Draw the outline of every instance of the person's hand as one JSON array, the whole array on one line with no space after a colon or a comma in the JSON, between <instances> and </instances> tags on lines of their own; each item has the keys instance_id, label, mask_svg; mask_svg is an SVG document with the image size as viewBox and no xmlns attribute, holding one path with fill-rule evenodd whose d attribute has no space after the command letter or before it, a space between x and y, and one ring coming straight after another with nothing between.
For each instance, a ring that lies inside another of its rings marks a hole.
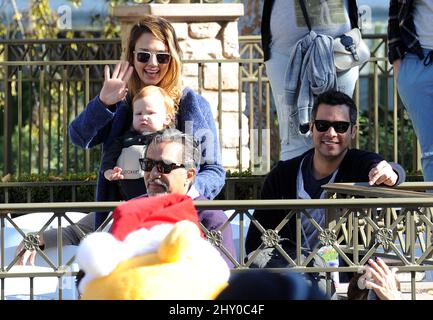
<instances>
[{"instance_id":1,"label":"person's hand","mask_svg":"<svg viewBox=\"0 0 433 320\"><path fill-rule=\"evenodd\" d=\"M392 167L387 161L383 160L370 170L369 175L369 185L373 185L375 184L377 185L384 184L388 186L394 186L398 180L398 176L396 172L394 171Z\"/></svg>"},{"instance_id":2,"label":"person's hand","mask_svg":"<svg viewBox=\"0 0 433 320\"><path fill-rule=\"evenodd\" d=\"M115 180L120 180L124 179L124 175L121 174L122 170L122 168L116 166L112 169L106 170L104 173L104 177L108 180L110 181Z\"/></svg>"},{"instance_id":3,"label":"person's hand","mask_svg":"<svg viewBox=\"0 0 433 320\"><path fill-rule=\"evenodd\" d=\"M397 79L400 66L401 62L401 59L400 59L393 61L394 78Z\"/></svg>"},{"instance_id":4,"label":"person's hand","mask_svg":"<svg viewBox=\"0 0 433 320\"><path fill-rule=\"evenodd\" d=\"M104 81L103 86L99 95L100 99L104 105L109 106L115 104L125 98L128 91L127 87L127 83L132 74L133 70L133 66L129 66L129 62L125 61L116 64L116 65L111 76L110 75L110 69L108 65L105 65L104 72Z\"/></svg>"},{"instance_id":5,"label":"person's hand","mask_svg":"<svg viewBox=\"0 0 433 320\"><path fill-rule=\"evenodd\" d=\"M370 258L368 262L370 266L366 266L367 271L370 275L371 279L366 278L365 284L367 289L373 289L377 296L382 300L401 300L402 298L400 290L400 285L399 281L396 276L397 268L390 269L382 259L376 257L376 263Z\"/></svg>"},{"instance_id":6,"label":"person's hand","mask_svg":"<svg viewBox=\"0 0 433 320\"><path fill-rule=\"evenodd\" d=\"M27 265L27 261L29 265L34 266L35 259L36 255L36 250L31 251L29 250L25 250L25 251L19 258L15 264L15 265L20 266L21 266ZM23 249L24 251L24 242L22 241L17 247L15 252L15 256L18 256Z\"/></svg>"},{"instance_id":7,"label":"person's hand","mask_svg":"<svg viewBox=\"0 0 433 320\"><path fill-rule=\"evenodd\" d=\"M24 248L24 241L20 241L22 242L17 246L15 253L15 257L19 255L21 251L25 250L24 253L20 256L15 265L22 266L29 265L34 266L36 255L37 250L26 250ZM39 238L39 246L44 246L45 244L42 235L40 235Z\"/></svg>"}]
</instances>

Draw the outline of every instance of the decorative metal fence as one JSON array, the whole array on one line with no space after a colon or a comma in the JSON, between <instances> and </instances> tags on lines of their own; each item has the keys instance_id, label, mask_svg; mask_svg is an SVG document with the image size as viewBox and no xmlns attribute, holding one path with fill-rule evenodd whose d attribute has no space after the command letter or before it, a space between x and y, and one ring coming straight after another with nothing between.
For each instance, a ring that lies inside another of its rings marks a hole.
<instances>
[{"instance_id":1,"label":"decorative metal fence","mask_svg":"<svg viewBox=\"0 0 433 320\"><path fill-rule=\"evenodd\" d=\"M100 90L103 79L103 68L105 64L115 64L121 55L120 40L74 39L68 40L0 41L0 107L3 111L0 115L0 142L3 161L0 165L3 174L18 176L34 173L53 175L96 171L99 165L100 149L83 150L72 145L68 136L68 124ZM371 60L360 69L360 78L354 96L359 107L359 132L354 143L358 147L378 152L391 160L399 162L412 174L420 169L420 158L415 136L403 107L398 98L392 78L392 70L385 57L386 47L386 35L365 35L372 52ZM245 113L249 119L249 129L258 131L257 141L251 133L248 145L251 153L249 167L254 174L256 165L265 163L264 172L268 171L274 161L279 160L278 123L268 80L266 76L259 36L240 37L240 60L206 60L184 61L185 64L196 64L199 71L204 64L212 63L218 66L219 89L221 86L221 66L227 63L237 64L239 69L239 115ZM220 120L223 94L219 90L217 111ZM241 107L241 96L245 93L247 106L244 112ZM203 87L202 79L199 75L197 89L201 91ZM239 151L239 168L244 168L242 155ZM223 130L223 123L219 120L219 128ZM239 146L242 141L242 132L239 137ZM240 120L239 129L243 126Z\"/></svg>"},{"instance_id":2,"label":"decorative metal fence","mask_svg":"<svg viewBox=\"0 0 433 320\"><path fill-rule=\"evenodd\" d=\"M325 272L329 281L331 272L357 272L371 257L378 256L393 260L400 272L410 273L412 298L416 299L416 273L433 269L432 247L432 235L433 225L431 208L433 204L433 197L422 198L352 199L300 200L220 201L195 201L198 210L213 209L226 210L229 219L220 229L232 228L237 250L237 256L231 256L226 250L221 249L235 265L233 272L241 272L250 267L258 252L267 247L273 247L286 259L289 266L294 272ZM5 279L21 277L29 278L29 297L33 299L36 279L42 277L57 277L59 282L58 299L62 299L62 278L73 277L77 270L73 268L73 256L66 263L62 251L62 227L66 221L73 225L69 215L74 212L108 211L120 204L116 202L76 203L35 203L30 206L26 204L0 204L1 240L1 259L0 274L2 299L8 298L5 294ZM11 216L15 214L31 214L35 212L51 212L40 230L32 230L40 234L53 222L57 220L58 241L56 251L57 263L48 258L44 253L18 225ZM11 232L19 233L21 239L25 239L29 247L37 251L48 266L41 272L19 272L12 267L18 258L11 254L6 260L6 252L12 249L5 247L5 240ZM319 233L320 245L306 256L302 256L301 237L301 219L304 215ZM330 246L337 251L345 266L331 267L312 267L308 264L322 246ZM270 215L275 210L286 210L282 221L272 229L265 230L259 221L255 220L252 214L253 209L268 210ZM296 223L296 242L294 254L290 255L283 249L279 233L287 224L292 217L291 223ZM262 242L255 252L247 256L244 249L244 240L248 224L258 229ZM326 212L326 222L323 228L311 217L310 210L314 208L324 208ZM210 242L216 246L220 246L221 241L215 241L215 232L211 233L204 230ZM286 272L286 268L271 269L276 272Z\"/></svg>"},{"instance_id":3,"label":"decorative metal fence","mask_svg":"<svg viewBox=\"0 0 433 320\"><path fill-rule=\"evenodd\" d=\"M116 63L121 54L121 44L119 39L107 40L91 39L33 40L0 41L0 55L3 59L0 65L0 81L4 95L0 101L3 107L2 120L3 174L12 173L17 176L33 173L60 174L70 172L95 171L100 158L100 152L98 148L88 151L79 150L69 143L67 129L69 123L100 90L103 79L103 65Z\"/></svg>"}]
</instances>

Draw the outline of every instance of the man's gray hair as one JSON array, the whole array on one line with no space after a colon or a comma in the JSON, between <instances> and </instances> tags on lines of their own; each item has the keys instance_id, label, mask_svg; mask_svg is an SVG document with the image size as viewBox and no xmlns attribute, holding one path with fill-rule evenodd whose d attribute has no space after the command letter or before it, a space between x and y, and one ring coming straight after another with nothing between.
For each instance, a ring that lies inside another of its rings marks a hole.
<instances>
[{"instance_id":1,"label":"man's gray hair","mask_svg":"<svg viewBox=\"0 0 433 320\"><path fill-rule=\"evenodd\" d=\"M175 142L183 144L183 164L187 170L193 168L197 168L200 161L200 152L198 143L194 140L193 136L182 132L177 129L170 128L158 132L152 140L152 144L153 143L157 144L165 142Z\"/></svg>"}]
</instances>

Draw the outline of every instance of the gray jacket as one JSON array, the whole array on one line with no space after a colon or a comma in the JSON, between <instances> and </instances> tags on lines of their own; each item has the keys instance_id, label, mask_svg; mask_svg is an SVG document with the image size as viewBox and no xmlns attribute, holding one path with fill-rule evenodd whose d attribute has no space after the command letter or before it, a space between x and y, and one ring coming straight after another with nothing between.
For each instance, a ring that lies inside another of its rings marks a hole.
<instances>
[{"instance_id":1,"label":"gray jacket","mask_svg":"<svg viewBox=\"0 0 433 320\"><path fill-rule=\"evenodd\" d=\"M304 125L308 126L310 122L311 110L314 103L314 97L321 93L331 89L337 89L337 76L334 64L333 49L333 38L327 35L317 34L311 30L307 35L298 41L292 50L289 59L289 63L285 75L285 95L284 100L287 104L289 108L296 105L300 127ZM308 131L302 133L305 135Z\"/></svg>"},{"instance_id":2,"label":"gray jacket","mask_svg":"<svg viewBox=\"0 0 433 320\"><path fill-rule=\"evenodd\" d=\"M70 225L66 227L62 228L62 246L71 245L78 245L80 242L87 234L95 231L94 225L95 217L95 212L91 212L81 219L74 224L76 225ZM57 247L57 228L53 228L43 232L43 237L45 244L45 249ZM79 228L78 230L77 225Z\"/></svg>"}]
</instances>

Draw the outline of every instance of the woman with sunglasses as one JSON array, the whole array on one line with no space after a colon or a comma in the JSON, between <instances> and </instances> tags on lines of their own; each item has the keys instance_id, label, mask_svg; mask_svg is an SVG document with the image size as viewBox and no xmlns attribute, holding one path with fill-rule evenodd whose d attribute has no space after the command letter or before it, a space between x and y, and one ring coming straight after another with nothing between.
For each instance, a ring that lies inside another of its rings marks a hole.
<instances>
[{"instance_id":1,"label":"woman with sunglasses","mask_svg":"<svg viewBox=\"0 0 433 320\"><path fill-rule=\"evenodd\" d=\"M149 85L159 86L169 93L178 108L176 120L177 129L191 134L202 143L202 160L194 186L197 191L209 199L216 197L224 185L225 179L225 172L221 164L220 152L215 123L209 104L204 98L188 88L181 89L181 63L180 58L181 50L172 25L166 20L160 17L147 15L132 27L126 49L126 60L117 64L111 75L108 65L104 68L105 79L100 94L90 101L86 108L73 120L69 127L70 138L73 143L84 148L90 148L102 143L104 149L112 144L113 140L127 131L131 122L132 115L130 102L136 93L142 88ZM99 171L97 187L97 201L114 201L120 199L120 193L111 184L116 182L105 181L103 175Z\"/></svg>"}]
</instances>

